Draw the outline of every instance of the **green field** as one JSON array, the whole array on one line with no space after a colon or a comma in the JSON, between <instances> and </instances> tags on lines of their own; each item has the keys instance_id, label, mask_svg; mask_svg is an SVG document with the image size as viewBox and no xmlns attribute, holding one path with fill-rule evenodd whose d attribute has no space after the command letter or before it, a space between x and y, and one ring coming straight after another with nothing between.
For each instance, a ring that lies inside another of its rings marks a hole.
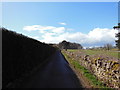
<instances>
[{"instance_id":1,"label":"green field","mask_svg":"<svg viewBox=\"0 0 120 90\"><path fill-rule=\"evenodd\" d=\"M78 49L69 49L66 51L74 52L78 51Z\"/></svg>"},{"instance_id":2,"label":"green field","mask_svg":"<svg viewBox=\"0 0 120 90\"><path fill-rule=\"evenodd\" d=\"M110 50L112 51L103 50L105 51L101 50L82 50L72 49L68 49L68 51L73 52L77 52L78 51L86 53L84 54L93 55L103 55L117 58L120 58L120 55L119 57L120 53L120 52L114 51Z\"/></svg>"}]
</instances>

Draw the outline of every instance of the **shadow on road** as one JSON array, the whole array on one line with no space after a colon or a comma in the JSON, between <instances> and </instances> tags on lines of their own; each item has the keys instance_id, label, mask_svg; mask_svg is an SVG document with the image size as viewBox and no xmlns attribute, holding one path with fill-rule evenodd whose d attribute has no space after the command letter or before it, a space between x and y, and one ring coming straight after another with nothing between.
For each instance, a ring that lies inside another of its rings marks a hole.
<instances>
[{"instance_id":1,"label":"shadow on road","mask_svg":"<svg viewBox=\"0 0 120 90\"><path fill-rule=\"evenodd\" d=\"M33 75L28 77L28 79L27 77L19 88L82 88L82 87L81 83L80 83L78 78L74 72L70 67L69 64L65 58L61 53L62 52L58 51L56 53L49 58L47 63L42 67L37 70Z\"/></svg>"}]
</instances>

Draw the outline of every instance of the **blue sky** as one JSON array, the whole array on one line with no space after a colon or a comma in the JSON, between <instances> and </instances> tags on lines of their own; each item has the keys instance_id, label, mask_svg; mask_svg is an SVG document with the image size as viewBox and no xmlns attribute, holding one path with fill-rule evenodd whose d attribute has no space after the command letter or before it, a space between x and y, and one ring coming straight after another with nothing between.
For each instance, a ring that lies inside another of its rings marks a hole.
<instances>
[{"instance_id":1,"label":"blue sky","mask_svg":"<svg viewBox=\"0 0 120 90\"><path fill-rule=\"evenodd\" d=\"M76 42L80 43L85 46L99 46L103 45L107 43L115 44L114 41L115 38L113 34L117 31L114 30L113 32L112 27L117 24L118 20L118 3L116 2L55 2L45 2L47 3L39 2L15 2L17 3L9 2L5 2L3 3L2 4L2 26L6 28L23 34L34 38L43 42L50 43L57 43L64 39L72 42ZM106 41L102 39L107 38ZM94 36L91 35L94 34Z\"/></svg>"}]
</instances>

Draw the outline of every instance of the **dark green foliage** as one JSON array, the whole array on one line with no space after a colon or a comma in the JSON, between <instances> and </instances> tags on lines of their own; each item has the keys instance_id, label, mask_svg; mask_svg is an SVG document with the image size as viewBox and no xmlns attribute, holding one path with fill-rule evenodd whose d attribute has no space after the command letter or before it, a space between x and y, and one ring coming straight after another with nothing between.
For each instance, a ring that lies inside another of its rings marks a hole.
<instances>
[{"instance_id":1,"label":"dark green foliage","mask_svg":"<svg viewBox=\"0 0 120 90\"><path fill-rule=\"evenodd\" d=\"M115 26L112 28L116 29L120 28L120 23L118 23L118 26Z\"/></svg>"},{"instance_id":2,"label":"dark green foliage","mask_svg":"<svg viewBox=\"0 0 120 90\"><path fill-rule=\"evenodd\" d=\"M59 42L59 46L67 51L68 47L70 44L70 43L64 40L60 43Z\"/></svg>"},{"instance_id":3,"label":"dark green foliage","mask_svg":"<svg viewBox=\"0 0 120 90\"><path fill-rule=\"evenodd\" d=\"M2 29L2 63L3 73L2 71L3 76L2 83L4 89L8 83L11 82L12 82L20 77L22 77L25 73L29 73L32 70L38 65L41 63L42 64L48 57L54 53L56 49L44 43L42 43L36 40L25 36L21 34L18 34L12 31L8 31L8 30L4 28L0 28L1 31Z\"/></svg>"},{"instance_id":4,"label":"dark green foliage","mask_svg":"<svg viewBox=\"0 0 120 90\"><path fill-rule=\"evenodd\" d=\"M116 45L120 51L120 31L117 35L116 33L116 38L117 36L118 40L116 40Z\"/></svg>"},{"instance_id":5,"label":"dark green foliage","mask_svg":"<svg viewBox=\"0 0 120 90\"><path fill-rule=\"evenodd\" d=\"M65 50L70 49L82 49L82 46L80 44L76 43L74 43L68 42L64 40L65 41L60 42L59 44L59 48L62 49L67 49Z\"/></svg>"},{"instance_id":6,"label":"dark green foliage","mask_svg":"<svg viewBox=\"0 0 120 90\"><path fill-rule=\"evenodd\" d=\"M117 32L116 37L119 39L117 40L116 41L116 45L120 51L120 31L118 31L118 34ZM118 26L115 26L112 28L120 30L120 23L118 23Z\"/></svg>"}]
</instances>

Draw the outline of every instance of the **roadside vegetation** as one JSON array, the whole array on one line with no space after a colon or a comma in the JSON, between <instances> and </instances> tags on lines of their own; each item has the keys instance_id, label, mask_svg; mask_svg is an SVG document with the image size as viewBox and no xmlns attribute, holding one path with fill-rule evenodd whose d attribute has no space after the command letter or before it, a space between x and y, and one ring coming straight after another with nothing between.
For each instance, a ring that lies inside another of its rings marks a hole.
<instances>
[{"instance_id":1,"label":"roadside vegetation","mask_svg":"<svg viewBox=\"0 0 120 90\"><path fill-rule=\"evenodd\" d=\"M2 70L3 68L2 75L3 75L2 82L2 87L5 88L9 87L11 84L12 83L19 79L19 78L24 77L27 75L28 75L35 69L39 66L43 64L43 63L47 61L47 58L51 56L56 50L55 48L49 45L36 40L15 32L8 30L4 28L0 28L0 29L2 32Z\"/></svg>"},{"instance_id":2,"label":"roadside vegetation","mask_svg":"<svg viewBox=\"0 0 120 90\"><path fill-rule=\"evenodd\" d=\"M90 79L94 78L90 75L91 76L84 74L87 72L88 75L89 73L96 77L96 79L102 82L103 84L102 85L106 87L115 88L119 88L119 64L118 60L119 62L118 56L115 56L115 54L108 53L108 54L105 52L112 52L110 51L104 50L104 52L103 52L100 50L92 50L88 49L86 50L80 49L82 50L77 50L73 49L75 50L68 49L67 51L63 50L64 55L68 57L68 60L73 60L71 64L72 66L73 64L73 68L77 67L81 68L79 67L81 66L85 68L80 71L79 69L77 72L79 71L80 72L84 72L83 74L85 77L88 76L87 79L89 76L89 80L95 82L94 81L96 80L90 80ZM113 53L117 53L119 52L115 52ZM85 73L84 71L85 69ZM79 74L78 75L79 77Z\"/></svg>"},{"instance_id":3,"label":"roadside vegetation","mask_svg":"<svg viewBox=\"0 0 120 90\"><path fill-rule=\"evenodd\" d=\"M89 73L89 70L82 66L81 66L77 60L74 60L74 58L72 58L67 55L63 49L62 53L65 57L67 61L68 59L68 61L70 65L71 67L72 65L72 69L73 67L76 71L77 74L79 72L83 74L83 75L86 79L85 83L86 82L89 82L90 84L90 88L103 88L111 90L110 89L110 88L105 86L102 82L97 79L90 71ZM73 52L77 50L68 50Z\"/></svg>"}]
</instances>

